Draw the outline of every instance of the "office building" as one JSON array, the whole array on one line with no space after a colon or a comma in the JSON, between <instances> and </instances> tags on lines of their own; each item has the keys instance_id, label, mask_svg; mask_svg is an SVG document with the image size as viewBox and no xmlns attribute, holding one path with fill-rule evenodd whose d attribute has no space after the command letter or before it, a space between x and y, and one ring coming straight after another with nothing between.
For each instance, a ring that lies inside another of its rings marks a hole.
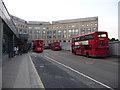
<instances>
[{"instance_id":1,"label":"office building","mask_svg":"<svg viewBox=\"0 0 120 90\"><path fill-rule=\"evenodd\" d=\"M71 42L71 38L79 35L87 34L93 32L98 31L98 17L92 17L84 18L72 19L66 20L52 21L52 23L48 22L34 21L26 21L17 17L16 17L12 15L11 16L15 24L18 29L18 32L21 34L29 34L29 40L40 39L44 39L44 40L46 44L49 43L58 41L61 42Z\"/></svg>"}]
</instances>

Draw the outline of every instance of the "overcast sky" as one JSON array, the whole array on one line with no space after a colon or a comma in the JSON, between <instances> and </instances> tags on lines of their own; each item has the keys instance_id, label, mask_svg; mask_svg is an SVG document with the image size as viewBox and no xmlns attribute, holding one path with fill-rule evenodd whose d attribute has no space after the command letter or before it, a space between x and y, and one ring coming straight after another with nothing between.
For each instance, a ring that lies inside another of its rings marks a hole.
<instances>
[{"instance_id":1,"label":"overcast sky","mask_svg":"<svg viewBox=\"0 0 120 90\"><path fill-rule=\"evenodd\" d=\"M99 31L107 31L109 35L109 38L118 38L118 4L119 0L3 0L10 14L11 14L27 21L49 21L49 22L58 20L73 19L80 18L91 17L98 16L99 22L98 21L99 27Z\"/></svg>"}]
</instances>

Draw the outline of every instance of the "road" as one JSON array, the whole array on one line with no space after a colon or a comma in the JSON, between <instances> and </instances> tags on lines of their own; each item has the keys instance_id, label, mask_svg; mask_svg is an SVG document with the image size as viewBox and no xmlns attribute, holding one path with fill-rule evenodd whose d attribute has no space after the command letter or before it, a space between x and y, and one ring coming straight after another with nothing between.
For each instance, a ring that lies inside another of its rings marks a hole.
<instances>
[{"instance_id":1,"label":"road","mask_svg":"<svg viewBox=\"0 0 120 90\"><path fill-rule=\"evenodd\" d=\"M41 82L43 83L45 89L46 88L108 88L112 90L113 89L118 87L118 67L119 65L117 61L117 58L108 58L110 57L104 58L88 58L83 56L75 55L68 51L58 51L44 50L44 52L40 53L34 53L34 52L30 55L36 69L40 78L41 78Z\"/></svg>"}]
</instances>

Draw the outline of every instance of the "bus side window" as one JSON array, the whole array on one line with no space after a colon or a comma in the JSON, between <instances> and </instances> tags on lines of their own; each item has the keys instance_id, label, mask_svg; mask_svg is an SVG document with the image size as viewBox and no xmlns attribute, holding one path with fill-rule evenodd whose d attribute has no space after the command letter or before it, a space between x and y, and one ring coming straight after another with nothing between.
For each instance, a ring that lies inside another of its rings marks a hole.
<instances>
[{"instance_id":1,"label":"bus side window","mask_svg":"<svg viewBox=\"0 0 120 90\"><path fill-rule=\"evenodd\" d=\"M77 49L80 49L80 46L77 46Z\"/></svg>"},{"instance_id":2,"label":"bus side window","mask_svg":"<svg viewBox=\"0 0 120 90\"><path fill-rule=\"evenodd\" d=\"M72 39L72 42L74 42L74 39Z\"/></svg>"},{"instance_id":3,"label":"bus side window","mask_svg":"<svg viewBox=\"0 0 120 90\"><path fill-rule=\"evenodd\" d=\"M81 37L81 41L84 41L84 37L85 36Z\"/></svg>"},{"instance_id":4,"label":"bus side window","mask_svg":"<svg viewBox=\"0 0 120 90\"><path fill-rule=\"evenodd\" d=\"M80 42L81 41L81 37L79 37Z\"/></svg>"},{"instance_id":5,"label":"bus side window","mask_svg":"<svg viewBox=\"0 0 120 90\"><path fill-rule=\"evenodd\" d=\"M76 38L74 38L74 42L76 42Z\"/></svg>"},{"instance_id":6,"label":"bus side window","mask_svg":"<svg viewBox=\"0 0 120 90\"><path fill-rule=\"evenodd\" d=\"M75 42L75 38L74 39L73 37L72 42Z\"/></svg>"},{"instance_id":7,"label":"bus side window","mask_svg":"<svg viewBox=\"0 0 120 90\"><path fill-rule=\"evenodd\" d=\"M90 35L89 36L89 40L93 40L94 38L94 34Z\"/></svg>"},{"instance_id":8,"label":"bus side window","mask_svg":"<svg viewBox=\"0 0 120 90\"><path fill-rule=\"evenodd\" d=\"M91 50L92 49L92 45L85 45L85 50Z\"/></svg>"},{"instance_id":9,"label":"bus side window","mask_svg":"<svg viewBox=\"0 0 120 90\"><path fill-rule=\"evenodd\" d=\"M80 41L80 38L78 36L77 41Z\"/></svg>"}]
</instances>

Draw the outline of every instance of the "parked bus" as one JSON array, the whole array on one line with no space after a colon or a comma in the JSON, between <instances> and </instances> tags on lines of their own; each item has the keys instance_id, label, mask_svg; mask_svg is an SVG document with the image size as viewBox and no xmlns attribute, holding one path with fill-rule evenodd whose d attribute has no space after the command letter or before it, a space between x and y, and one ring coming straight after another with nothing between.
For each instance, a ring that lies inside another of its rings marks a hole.
<instances>
[{"instance_id":1,"label":"parked bus","mask_svg":"<svg viewBox=\"0 0 120 90\"><path fill-rule=\"evenodd\" d=\"M44 41L40 39L36 39L38 40L34 40L33 45L33 51L36 52L43 52L44 48Z\"/></svg>"},{"instance_id":2,"label":"parked bus","mask_svg":"<svg viewBox=\"0 0 120 90\"><path fill-rule=\"evenodd\" d=\"M88 34L82 35L75 37L72 38L72 42L71 46L72 50L72 53L82 55L84 55L88 57L90 56L95 57L103 57L108 56L109 52L108 41L108 36L107 32L101 31L97 31L99 32L95 32Z\"/></svg>"},{"instance_id":3,"label":"parked bus","mask_svg":"<svg viewBox=\"0 0 120 90\"><path fill-rule=\"evenodd\" d=\"M61 50L61 47L60 42L55 42L51 43L50 47L51 45L51 50L58 51L56 50Z\"/></svg>"}]
</instances>

